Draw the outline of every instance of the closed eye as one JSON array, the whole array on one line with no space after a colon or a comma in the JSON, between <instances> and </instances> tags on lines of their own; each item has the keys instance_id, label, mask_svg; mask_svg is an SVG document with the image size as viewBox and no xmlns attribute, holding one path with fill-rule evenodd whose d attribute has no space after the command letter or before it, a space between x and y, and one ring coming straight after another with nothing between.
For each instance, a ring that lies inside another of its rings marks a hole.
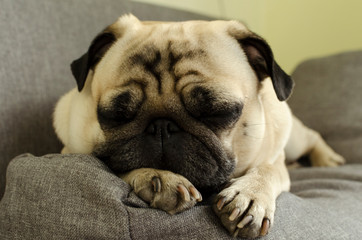
<instances>
[{"instance_id":1,"label":"closed eye","mask_svg":"<svg viewBox=\"0 0 362 240\"><path fill-rule=\"evenodd\" d=\"M113 128L127 123L133 120L136 116L139 109L141 105L141 102L137 101L133 98L131 93L128 91L121 94L116 97L106 106L98 105L97 112L98 119L102 127Z\"/></svg>"},{"instance_id":2,"label":"closed eye","mask_svg":"<svg viewBox=\"0 0 362 240\"><path fill-rule=\"evenodd\" d=\"M218 129L223 128L227 128L233 126L233 124L237 122L237 121L240 117L242 113L243 105L242 103L227 103L222 106L220 106L220 109L214 111L205 109L205 110L200 112L200 114L198 117L199 120L204 123L210 127L214 127Z\"/></svg>"},{"instance_id":3,"label":"closed eye","mask_svg":"<svg viewBox=\"0 0 362 240\"><path fill-rule=\"evenodd\" d=\"M189 94L187 98L183 97L183 101L186 109L190 114L191 116L205 124L211 128L217 129L224 128L228 128L232 126L240 117L242 113L243 105L242 101L233 101L218 97L216 93L211 90L201 86L197 86L192 89Z\"/></svg>"}]
</instances>

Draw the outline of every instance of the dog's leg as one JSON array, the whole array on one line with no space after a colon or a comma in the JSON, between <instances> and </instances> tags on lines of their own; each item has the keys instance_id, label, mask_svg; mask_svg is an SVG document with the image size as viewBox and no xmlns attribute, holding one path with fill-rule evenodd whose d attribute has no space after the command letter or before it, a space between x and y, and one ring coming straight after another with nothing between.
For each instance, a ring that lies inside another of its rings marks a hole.
<instances>
[{"instance_id":1,"label":"dog's leg","mask_svg":"<svg viewBox=\"0 0 362 240\"><path fill-rule=\"evenodd\" d=\"M288 191L290 184L289 176L284 162L286 154L282 153L274 164L270 164L266 163L257 167L252 168L247 171L245 175L231 180L231 185L222 190L217 197L213 206L214 211L220 218L222 223L232 235L237 236L252 238L266 235L273 223L274 217L276 199L282 191Z\"/></svg>"},{"instance_id":2,"label":"dog's leg","mask_svg":"<svg viewBox=\"0 0 362 240\"><path fill-rule=\"evenodd\" d=\"M200 193L187 179L180 175L169 171L167 171L149 168L143 168L139 169L136 169L120 176L124 181L130 184L136 194L145 201L149 203L151 207L161 209L171 214L182 212L194 206L197 202L202 201L202 197Z\"/></svg>"},{"instance_id":3,"label":"dog's leg","mask_svg":"<svg viewBox=\"0 0 362 240\"><path fill-rule=\"evenodd\" d=\"M312 167L313 166L337 166L342 164L345 162L344 158L335 152L327 144L322 138L319 133L311 129L306 127L300 120L293 116L293 124L292 131L285 150L286 154L287 161L294 161L301 157L301 156L309 154Z\"/></svg>"},{"instance_id":4,"label":"dog's leg","mask_svg":"<svg viewBox=\"0 0 362 240\"><path fill-rule=\"evenodd\" d=\"M68 148L64 146L62 150L61 149L61 154L66 154L71 153Z\"/></svg>"}]
</instances>

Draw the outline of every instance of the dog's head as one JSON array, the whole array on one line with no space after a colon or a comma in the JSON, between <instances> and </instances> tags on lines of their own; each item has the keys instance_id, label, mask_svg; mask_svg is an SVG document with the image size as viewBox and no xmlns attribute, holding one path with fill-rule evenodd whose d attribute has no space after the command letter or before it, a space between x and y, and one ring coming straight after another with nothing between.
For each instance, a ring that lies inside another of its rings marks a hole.
<instances>
[{"instance_id":1,"label":"dog's head","mask_svg":"<svg viewBox=\"0 0 362 240\"><path fill-rule=\"evenodd\" d=\"M212 22L196 21L171 23L167 22L142 22L131 15L126 15L108 27L94 39L87 53L72 63L71 68L77 82L79 94L84 95L84 108L91 108L87 116L82 116L83 125L90 125L96 123L99 137L94 144L92 152L106 163L113 171L120 173L145 167L169 170L184 176L199 188L213 187L225 182L235 167L234 149L236 136L243 135L241 131L252 111L247 109L251 102L257 101L262 82L267 78L271 79L276 97L281 101L286 100L291 92L293 84L288 75L284 73L274 60L272 52L267 43L240 23L235 21L216 21Z\"/></svg>"}]
</instances>

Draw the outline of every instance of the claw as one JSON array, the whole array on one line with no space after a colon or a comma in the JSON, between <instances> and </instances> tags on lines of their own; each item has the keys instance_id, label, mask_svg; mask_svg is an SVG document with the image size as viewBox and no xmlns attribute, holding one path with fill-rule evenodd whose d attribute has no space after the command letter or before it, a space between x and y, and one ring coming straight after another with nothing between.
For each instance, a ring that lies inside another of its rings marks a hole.
<instances>
[{"instance_id":1,"label":"claw","mask_svg":"<svg viewBox=\"0 0 362 240\"><path fill-rule=\"evenodd\" d=\"M234 221L239 215L241 211L240 208L235 208L230 215L229 218L230 221Z\"/></svg>"},{"instance_id":2,"label":"claw","mask_svg":"<svg viewBox=\"0 0 362 240\"><path fill-rule=\"evenodd\" d=\"M202 197L200 193L195 187L191 186L189 189L193 197L199 202L203 201L202 200Z\"/></svg>"},{"instance_id":3,"label":"claw","mask_svg":"<svg viewBox=\"0 0 362 240\"><path fill-rule=\"evenodd\" d=\"M265 236L268 232L270 225L270 220L267 218L266 217L263 221L260 234L261 236Z\"/></svg>"},{"instance_id":4,"label":"claw","mask_svg":"<svg viewBox=\"0 0 362 240\"><path fill-rule=\"evenodd\" d=\"M178 185L177 189L178 191L181 195L183 199L187 202L189 202L191 200L190 195L188 191L185 186L184 186L180 184L181 185Z\"/></svg>"},{"instance_id":5,"label":"claw","mask_svg":"<svg viewBox=\"0 0 362 240\"><path fill-rule=\"evenodd\" d=\"M235 239L237 237L240 230L240 228L237 228L234 233L233 236Z\"/></svg>"},{"instance_id":6,"label":"claw","mask_svg":"<svg viewBox=\"0 0 362 240\"><path fill-rule=\"evenodd\" d=\"M237 227L241 229L242 228L246 225L250 223L253 219L253 216L252 215L248 215L246 216L238 223Z\"/></svg>"},{"instance_id":7,"label":"claw","mask_svg":"<svg viewBox=\"0 0 362 240\"><path fill-rule=\"evenodd\" d=\"M155 177L152 178L152 183L154 192L161 192L161 182L160 178L155 176Z\"/></svg>"},{"instance_id":8,"label":"claw","mask_svg":"<svg viewBox=\"0 0 362 240\"><path fill-rule=\"evenodd\" d=\"M226 199L227 198L224 197L220 198L221 199L217 202L217 206L218 210L221 210L223 207L226 201Z\"/></svg>"}]
</instances>

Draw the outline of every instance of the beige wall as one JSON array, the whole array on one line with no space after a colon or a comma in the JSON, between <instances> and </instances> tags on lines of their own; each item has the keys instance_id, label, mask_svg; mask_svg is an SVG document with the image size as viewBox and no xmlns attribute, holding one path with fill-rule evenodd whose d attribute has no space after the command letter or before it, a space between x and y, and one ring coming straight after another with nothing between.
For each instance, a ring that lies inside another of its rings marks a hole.
<instances>
[{"instance_id":1,"label":"beige wall","mask_svg":"<svg viewBox=\"0 0 362 240\"><path fill-rule=\"evenodd\" d=\"M247 0L133 0L182 9L204 14L217 18L236 19L244 21L251 29L266 38L270 44L279 63L286 71L290 73L300 61L309 58L322 56L350 50L362 49L362 0Z\"/></svg>"}]
</instances>

